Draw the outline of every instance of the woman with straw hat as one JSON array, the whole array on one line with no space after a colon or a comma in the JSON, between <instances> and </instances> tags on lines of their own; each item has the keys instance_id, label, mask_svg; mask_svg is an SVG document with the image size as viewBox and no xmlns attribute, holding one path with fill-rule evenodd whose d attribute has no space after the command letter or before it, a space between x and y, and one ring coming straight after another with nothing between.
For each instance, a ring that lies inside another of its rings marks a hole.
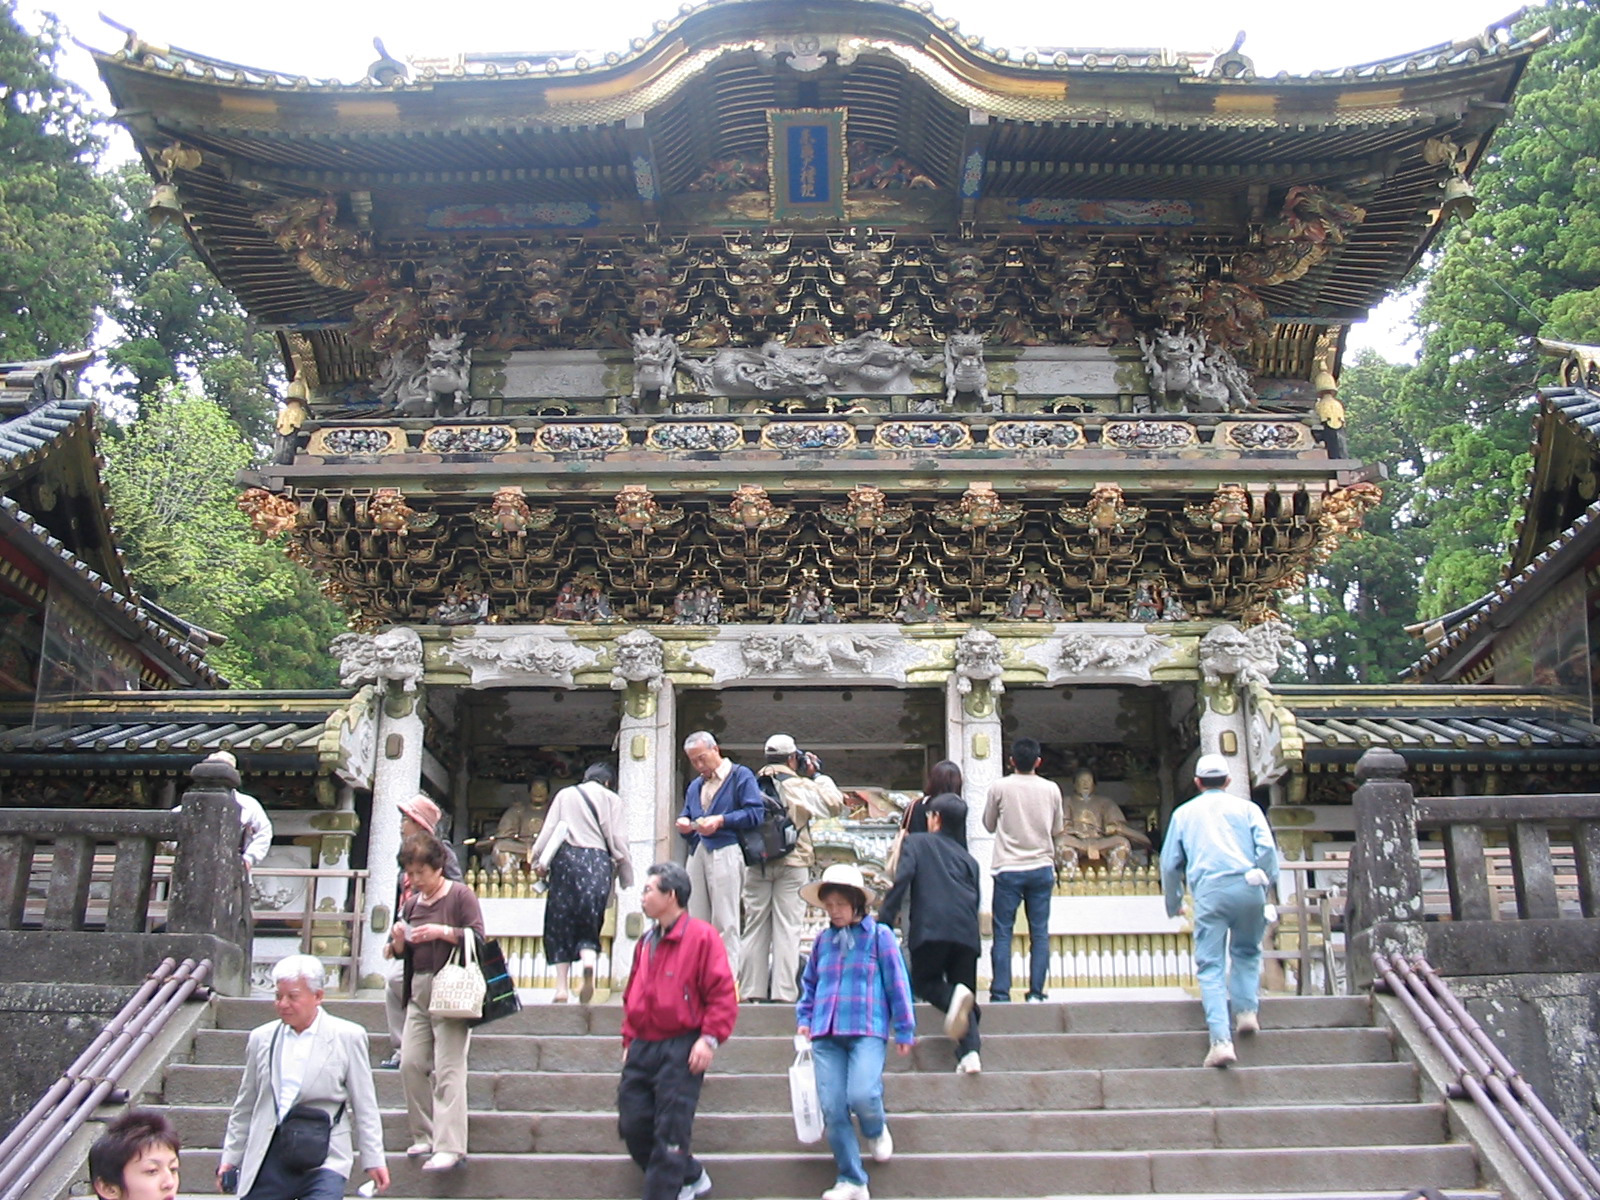
<instances>
[{"instance_id":1,"label":"woman with straw hat","mask_svg":"<svg viewBox=\"0 0 1600 1200\"><path fill-rule=\"evenodd\" d=\"M882 1101L882 1074L891 1033L899 1054L908 1055L916 1037L909 981L892 930L867 914L874 897L855 864L834 864L801 891L807 902L826 911L830 924L817 934L804 975L797 1011L798 1035L811 1041L820 1103L837 1171L837 1183L823 1194L823 1200L870 1200L853 1118L875 1162L887 1162L894 1151Z\"/></svg>"}]
</instances>

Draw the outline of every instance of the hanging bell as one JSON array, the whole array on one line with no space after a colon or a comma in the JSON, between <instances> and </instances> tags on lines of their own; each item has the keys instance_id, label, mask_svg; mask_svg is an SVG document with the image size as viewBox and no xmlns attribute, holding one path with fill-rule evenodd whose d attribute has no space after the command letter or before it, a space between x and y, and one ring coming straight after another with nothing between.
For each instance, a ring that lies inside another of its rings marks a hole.
<instances>
[{"instance_id":1,"label":"hanging bell","mask_svg":"<svg viewBox=\"0 0 1600 1200\"><path fill-rule=\"evenodd\" d=\"M1478 207L1475 193L1469 181L1458 173L1451 176L1444 185L1440 214L1441 223L1448 222L1453 216L1464 222L1471 219Z\"/></svg>"},{"instance_id":2,"label":"hanging bell","mask_svg":"<svg viewBox=\"0 0 1600 1200\"><path fill-rule=\"evenodd\" d=\"M170 182L159 182L153 188L150 200L147 206L147 216L152 226L158 228L169 221L182 219L183 213L176 185Z\"/></svg>"}]
</instances>

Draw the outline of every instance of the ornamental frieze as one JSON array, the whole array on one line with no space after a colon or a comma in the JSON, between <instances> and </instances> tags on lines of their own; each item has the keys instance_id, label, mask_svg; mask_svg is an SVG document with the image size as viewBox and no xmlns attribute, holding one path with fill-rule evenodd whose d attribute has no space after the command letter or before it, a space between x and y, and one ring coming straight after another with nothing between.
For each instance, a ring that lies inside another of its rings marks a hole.
<instances>
[{"instance_id":1,"label":"ornamental frieze","mask_svg":"<svg viewBox=\"0 0 1600 1200\"><path fill-rule=\"evenodd\" d=\"M959 421L888 421L876 426L873 443L875 447L900 451L942 451L966 449L972 446L971 432L967 424Z\"/></svg>"},{"instance_id":2,"label":"ornamental frieze","mask_svg":"<svg viewBox=\"0 0 1600 1200\"><path fill-rule=\"evenodd\" d=\"M646 439L646 449L661 451L698 452L723 452L742 445L744 432L734 423L695 423L662 423L651 426Z\"/></svg>"},{"instance_id":3,"label":"ornamental frieze","mask_svg":"<svg viewBox=\"0 0 1600 1200\"><path fill-rule=\"evenodd\" d=\"M1050 452L1079 449L1085 445L1085 437L1082 427L1075 422L1040 419L995 422L988 430L988 441L991 446L1020 452L1035 451Z\"/></svg>"},{"instance_id":4,"label":"ornamental frieze","mask_svg":"<svg viewBox=\"0 0 1600 1200\"><path fill-rule=\"evenodd\" d=\"M306 452L313 455L349 457L387 455L405 452L407 448L404 432L397 429L377 427L334 427L319 429L312 433Z\"/></svg>"},{"instance_id":5,"label":"ornamental frieze","mask_svg":"<svg viewBox=\"0 0 1600 1200\"><path fill-rule=\"evenodd\" d=\"M1231 422L1219 428L1213 442L1229 447L1254 452L1306 449L1313 445L1313 438L1309 428L1297 422L1290 421L1264 422Z\"/></svg>"},{"instance_id":6,"label":"ornamental frieze","mask_svg":"<svg viewBox=\"0 0 1600 1200\"><path fill-rule=\"evenodd\" d=\"M534 449L554 453L612 451L625 448L629 444L628 431L623 425L615 423L565 423L543 425L535 432Z\"/></svg>"},{"instance_id":7,"label":"ornamental frieze","mask_svg":"<svg viewBox=\"0 0 1600 1200\"><path fill-rule=\"evenodd\" d=\"M785 421L769 423L761 428L760 443L763 447L783 451L839 450L854 447L857 441L855 430L847 423L836 421Z\"/></svg>"},{"instance_id":8,"label":"ornamental frieze","mask_svg":"<svg viewBox=\"0 0 1600 1200\"><path fill-rule=\"evenodd\" d=\"M478 635L453 641L444 646L441 652L446 661L471 671L473 685L477 686L509 676L534 676L571 685L573 673L598 658L598 652L586 646L578 646L552 636L529 634L519 634L508 637Z\"/></svg>"},{"instance_id":9,"label":"ornamental frieze","mask_svg":"<svg viewBox=\"0 0 1600 1200\"><path fill-rule=\"evenodd\" d=\"M1102 444L1116 448L1152 450L1177 449L1196 444L1199 439L1195 426L1185 422L1161 420L1125 420L1108 422L1102 430Z\"/></svg>"},{"instance_id":10,"label":"ornamental frieze","mask_svg":"<svg viewBox=\"0 0 1600 1200\"><path fill-rule=\"evenodd\" d=\"M444 454L499 453L516 445L516 433L509 425L445 425L432 427L423 437L422 451Z\"/></svg>"}]
</instances>

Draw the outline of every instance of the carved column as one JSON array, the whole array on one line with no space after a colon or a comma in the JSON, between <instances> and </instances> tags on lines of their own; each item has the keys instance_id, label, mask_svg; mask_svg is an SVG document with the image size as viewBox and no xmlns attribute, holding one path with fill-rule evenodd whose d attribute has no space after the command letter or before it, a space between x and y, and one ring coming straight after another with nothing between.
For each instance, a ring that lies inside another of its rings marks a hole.
<instances>
[{"instance_id":1,"label":"carved column","mask_svg":"<svg viewBox=\"0 0 1600 1200\"><path fill-rule=\"evenodd\" d=\"M980 864L985 898L989 889L988 869L992 854L993 835L983 828L982 816L989 789L1004 773L1004 746L999 709L988 682L973 683L970 692L961 693L961 676L953 675L946 687L947 709L948 757L962 767L964 798L968 804L968 848Z\"/></svg>"},{"instance_id":2,"label":"carved column","mask_svg":"<svg viewBox=\"0 0 1600 1200\"><path fill-rule=\"evenodd\" d=\"M423 752L423 650L416 631L404 627L374 635L346 634L335 640L332 649L341 659L341 682L346 686L374 683L381 696L374 775L372 811L367 847L367 918L359 969L359 981L362 987L382 987L392 966L382 956L383 943L394 918L393 906L399 875L396 858L400 843L400 801L421 791Z\"/></svg>"},{"instance_id":3,"label":"carved column","mask_svg":"<svg viewBox=\"0 0 1600 1200\"><path fill-rule=\"evenodd\" d=\"M673 758L676 748L674 685L664 672L664 643L642 630L633 630L618 639L618 663L613 669L612 687L624 693L618 740L618 788L627 816L627 835L635 886L618 890L617 926L612 948L612 978L619 983L627 975L634 943L644 927L638 897L647 867L670 856L671 825L680 802L672 794Z\"/></svg>"},{"instance_id":4,"label":"carved column","mask_svg":"<svg viewBox=\"0 0 1600 1200\"><path fill-rule=\"evenodd\" d=\"M1199 661L1202 674L1199 753L1218 753L1228 760L1231 775L1228 791L1249 798L1251 774L1247 753L1248 724L1244 697L1252 683L1267 683L1278 668L1281 652L1290 634L1281 622L1267 621L1244 632L1234 625L1220 625L1209 631L1199 645Z\"/></svg>"}]
</instances>

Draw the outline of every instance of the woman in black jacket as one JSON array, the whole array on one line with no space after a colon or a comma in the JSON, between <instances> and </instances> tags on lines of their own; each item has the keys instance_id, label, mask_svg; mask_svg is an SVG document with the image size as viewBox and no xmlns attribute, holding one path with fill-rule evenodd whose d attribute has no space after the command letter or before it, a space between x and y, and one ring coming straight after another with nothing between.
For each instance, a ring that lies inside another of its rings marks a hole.
<instances>
[{"instance_id":1,"label":"woman in black jacket","mask_svg":"<svg viewBox=\"0 0 1600 1200\"><path fill-rule=\"evenodd\" d=\"M902 845L893 884L879 908L878 922L892 926L903 904L909 899L907 943L910 949L911 979L915 993L945 1013L944 1031L957 1042L957 1072L972 1075L981 1072L978 1006L975 1001L976 969L981 947L978 922L979 865L964 846L967 804L956 794L947 793L934 797L926 806L927 832L909 834Z\"/></svg>"}]
</instances>

